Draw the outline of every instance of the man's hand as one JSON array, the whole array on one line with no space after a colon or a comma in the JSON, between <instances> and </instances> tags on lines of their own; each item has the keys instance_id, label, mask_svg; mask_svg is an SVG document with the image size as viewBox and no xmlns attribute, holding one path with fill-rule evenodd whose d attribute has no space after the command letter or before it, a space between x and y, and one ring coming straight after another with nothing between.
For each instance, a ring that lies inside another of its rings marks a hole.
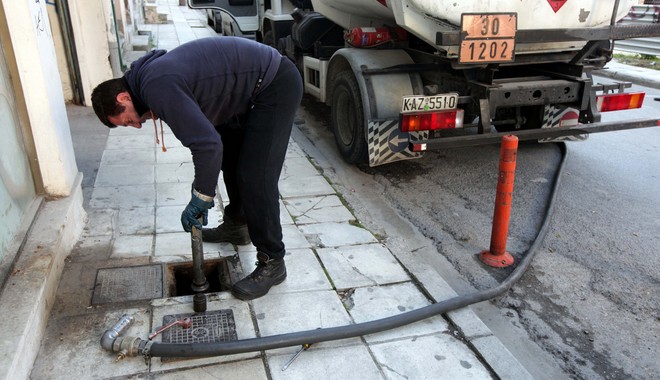
<instances>
[{"instance_id":1,"label":"man's hand","mask_svg":"<svg viewBox=\"0 0 660 380\"><path fill-rule=\"evenodd\" d=\"M192 192L191 200L182 213L181 218L182 227L187 232L191 232L193 226L201 230L202 228L202 223L199 222L198 218L203 217L203 225L208 224L208 210L214 206L213 198L200 193L193 189Z\"/></svg>"}]
</instances>

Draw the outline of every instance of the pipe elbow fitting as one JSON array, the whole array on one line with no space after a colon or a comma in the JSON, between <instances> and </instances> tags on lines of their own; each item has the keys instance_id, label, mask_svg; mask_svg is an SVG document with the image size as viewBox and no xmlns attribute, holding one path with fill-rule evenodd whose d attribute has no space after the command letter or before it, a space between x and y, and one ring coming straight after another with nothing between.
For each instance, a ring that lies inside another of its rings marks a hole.
<instances>
[{"instance_id":1,"label":"pipe elbow fitting","mask_svg":"<svg viewBox=\"0 0 660 380\"><path fill-rule=\"evenodd\" d=\"M100 344L102 348L109 351L113 351L113 348L115 341L124 331L126 329L133 323L134 317L125 313L120 319L113 327L105 331L101 338Z\"/></svg>"}]
</instances>

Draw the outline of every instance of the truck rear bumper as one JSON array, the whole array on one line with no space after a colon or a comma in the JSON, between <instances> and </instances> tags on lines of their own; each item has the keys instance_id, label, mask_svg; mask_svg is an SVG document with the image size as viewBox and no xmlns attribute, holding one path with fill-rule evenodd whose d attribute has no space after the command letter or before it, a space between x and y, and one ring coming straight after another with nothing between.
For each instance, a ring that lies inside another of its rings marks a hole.
<instances>
[{"instance_id":1,"label":"truck rear bumper","mask_svg":"<svg viewBox=\"0 0 660 380\"><path fill-rule=\"evenodd\" d=\"M498 133L489 133L465 136L437 138L425 140L413 141L409 143L409 150L413 152L422 152L431 150L464 147L481 145L496 144L500 142L503 136L508 135L515 135L521 140L532 140L548 138L555 138L571 136L576 136L594 133L643 128L660 126L660 119L636 119L638 120L603 122L590 124L578 125L574 127L562 128L548 128L524 130Z\"/></svg>"}]
</instances>

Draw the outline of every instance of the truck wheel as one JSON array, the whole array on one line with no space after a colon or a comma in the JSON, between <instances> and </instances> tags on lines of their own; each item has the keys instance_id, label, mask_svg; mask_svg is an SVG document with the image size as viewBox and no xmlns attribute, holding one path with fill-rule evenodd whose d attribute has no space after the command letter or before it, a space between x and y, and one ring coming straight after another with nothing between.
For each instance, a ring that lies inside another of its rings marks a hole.
<instances>
[{"instance_id":1,"label":"truck wheel","mask_svg":"<svg viewBox=\"0 0 660 380\"><path fill-rule=\"evenodd\" d=\"M213 15L212 28L216 33L222 33L222 16L221 12L217 11L212 11Z\"/></svg>"},{"instance_id":2,"label":"truck wheel","mask_svg":"<svg viewBox=\"0 0 660 380\"><path fill-rule=\"evenodd\" d=\"M365 138L365 126L362 101L357 81L351 71L343 71L336 76L333 85L331 108L332 123L336 144L341 155L348 163L355 164L367 162L367 144Z\"/></svg>"},{"instance_id":3,"label":"truck wheel","mask_svg":"<svg viewBox=\"0 0 660 380\"><path fill-rule=\"evenodd\" d=\"M268 30L263 36L263 38L262 43L271 47L276 48L275 40L273 31L272 30Z\"/></svg>"}]
</instances>

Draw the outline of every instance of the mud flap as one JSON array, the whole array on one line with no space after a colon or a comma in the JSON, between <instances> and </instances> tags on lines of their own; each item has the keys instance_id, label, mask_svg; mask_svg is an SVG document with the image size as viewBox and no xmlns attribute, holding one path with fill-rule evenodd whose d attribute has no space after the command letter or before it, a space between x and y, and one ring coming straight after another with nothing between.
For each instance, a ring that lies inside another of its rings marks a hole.
<instances>
[{"instance_id":1,"label":"mud flap","mask_svg":"<svg viewBox=\"0 0 660 380\"><path fill-rule=\"evenodd\" d=\"M543 123L542 128L563 128L574 127L578 125L579 110L573 108L561 106L546 105L544 111ZM588 134L581 134L583 135L565 136L553 138L548 138L538 139L539 143L570 141L583 141L588 138Z\"/></svg>"},{"instance_id":2,"label":"mud flap","mask_svg":"<svg viewBox=\"0 0 660 380\"><path fill-rule=\"evenodd\" d=\"M371 167L402 160L419 158L423 156L423 152L413 152L409 150L409 141L415 141L426 140L430 137L428 131L407 133L400 131L398 120L370 120L368 123L368 134L367 139L369 159L369 164Z\"/></svg>"}]
</instances>

